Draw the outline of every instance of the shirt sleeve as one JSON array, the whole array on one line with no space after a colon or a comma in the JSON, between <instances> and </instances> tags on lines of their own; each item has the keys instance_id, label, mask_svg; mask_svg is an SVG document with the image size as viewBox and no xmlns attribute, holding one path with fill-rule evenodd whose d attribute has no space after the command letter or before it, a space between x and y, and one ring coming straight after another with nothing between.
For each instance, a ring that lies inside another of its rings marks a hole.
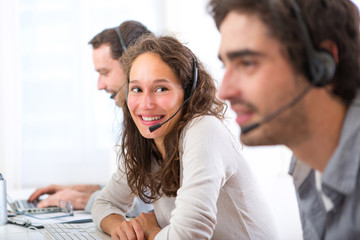
<instances>
[{"instance_id":1,"label":"shirt sleeve","mask_svg":"<svg viewBox=\"0 0 360 240\"><path fill-rule=\"evenodd\" d=\"M97 197L91 210L93 221L100 230L100 224L103 219L107 216L111 214L118 214L123 216L133 208L135 200L135 198L130 188L127 184L126 176L121 170L117 170L112 177L106 186L102 189Z\"/></svg>"},{"instance_id":2,"label":"shirt sleeve","mask_svg":"<svg viewBox=\"0 0 360 240\"><path fill-rule=\"evenodd\" d=\"M180 149L180 158L181 165L180 169L181 187L179 188L175 202L176 207L171 214L170 224L161 230L157 235L155 239L210 239L216 226L217 201L221 188L229 177L233 174L232 168L227 166L227 160L234 157L230 154L234 154L232 135L219 119L212 117L204 117L195 120L183 131L183 137Z\"/></svg>"},{"instance_id":3,"label":"shirt sleeve","mask_svg":"<svg viewBox=\"0 0 360 240\"><path fill-rule=\"evenodd\" d=\"M88 201L85 208L85 212L90 213L91 213L91 209L94 203L97 196L99 195L100 191L101 190L96 190L98 191L93 192Z\"/></svg>"}]
</instances>

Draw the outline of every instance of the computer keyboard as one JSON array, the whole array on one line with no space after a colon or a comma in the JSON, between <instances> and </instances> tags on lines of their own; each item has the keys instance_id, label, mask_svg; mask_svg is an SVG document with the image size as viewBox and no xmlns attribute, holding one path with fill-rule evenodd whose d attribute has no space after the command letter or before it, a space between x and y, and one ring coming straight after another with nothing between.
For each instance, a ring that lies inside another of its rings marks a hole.
<instances>
[{"instance_id":1,"label":"computer keyboard","mask_svg":"<svg viewBox=\"0 0 360 240\"><path fill-rule=\"evenodd\" d=\"M37 201L33 202L29 202L26 200L19 200L15 201L15 203L18 209L28 209L37 208Z\"/></svg>"},{"instance_id":2,"label":"computer keyboard","mask_svg":"<svg viewBox=\"0 0 360 240\"><path fill-rule=\"evenodd\" d=\"M98 240L109 239L107 238L103 238L99 236L96 232L97 231L94 223L72 224L64 224L59 223L55 224L45 224L44 227L45 231L44 233L48 235L51 239L56 240Z\"/></svg>"}]
</instances>

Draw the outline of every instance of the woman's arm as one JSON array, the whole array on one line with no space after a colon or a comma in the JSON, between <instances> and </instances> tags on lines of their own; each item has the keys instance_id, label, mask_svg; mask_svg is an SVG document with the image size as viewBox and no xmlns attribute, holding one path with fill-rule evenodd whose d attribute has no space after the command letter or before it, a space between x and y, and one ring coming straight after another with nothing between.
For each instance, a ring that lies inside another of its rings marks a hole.
<instances>
[{"instance_id":1,"label":"woman's arm","mask_svg":"<svg viewBox=\"0 0 360 240\"><path fill-rule=\"evenodd\" d=\"M118 215L123 216L121 220L125 219L124 217L126 213L130 211L133 207L135 201L135 197L127 184L127 182L125 174L119 170L115 173L114 173L111 179L107 184L101 191L96 199L91 211L93 220L97 227L105 231L103 228L104 224L102 222L107 216L114 215Z\"/></svg>"}]
</instances>

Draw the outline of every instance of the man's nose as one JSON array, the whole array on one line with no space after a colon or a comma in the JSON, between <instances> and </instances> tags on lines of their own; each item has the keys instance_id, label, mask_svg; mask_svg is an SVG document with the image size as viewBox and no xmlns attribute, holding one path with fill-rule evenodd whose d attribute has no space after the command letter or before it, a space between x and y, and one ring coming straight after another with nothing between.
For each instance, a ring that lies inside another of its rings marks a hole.
<instances>
[{"instance_id":1,"label":"man's nose","mask_svg":"<svg viewBox=\"0 0 360 240\"><path fill-rule=\"evenodd\" d=\"M98 90L101 90L106 89L107 85L106 87L106 84L104 80L100 75L98 78L97 86Z\"/></svg>"},{"instance_id":2,"label":"man's nose","mask_svg":"<svg viewBox=\"0 0 360 240\"><path fill-rule=\"evenodd\" d=\"M225 72L223 79L220 86L218 90L218 96L219 98L224 100L228 100L234 97L234 95L240 94L239 88L239 84L240 79L236 79L236 77L231 69L227 69Z\"/></svg>"}]
</instances>

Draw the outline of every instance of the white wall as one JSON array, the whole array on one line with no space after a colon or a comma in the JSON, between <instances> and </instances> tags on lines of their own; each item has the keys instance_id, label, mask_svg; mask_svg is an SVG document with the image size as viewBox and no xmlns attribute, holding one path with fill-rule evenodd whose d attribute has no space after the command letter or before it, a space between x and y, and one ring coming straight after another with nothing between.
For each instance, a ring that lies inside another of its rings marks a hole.
<instances>
[{"instance_id":1,"label":"white wall","mask_svg":"<svg viewBox=\"0 0 360 240\"><path fill-rule=\"evenodd\" d=\"M21 122L21 107L20 103L21 99L21 82L18 75L19 59L17 48L18 47L17 34L17 15L16 13L17 3L12 1L0 0L0 172L3 173L7 180L13 183L13 186L20 187L20 174L18 170L20 168L21 160ZM13 25L8 22L14 23Z\"/></svg>"}]
</instances>

